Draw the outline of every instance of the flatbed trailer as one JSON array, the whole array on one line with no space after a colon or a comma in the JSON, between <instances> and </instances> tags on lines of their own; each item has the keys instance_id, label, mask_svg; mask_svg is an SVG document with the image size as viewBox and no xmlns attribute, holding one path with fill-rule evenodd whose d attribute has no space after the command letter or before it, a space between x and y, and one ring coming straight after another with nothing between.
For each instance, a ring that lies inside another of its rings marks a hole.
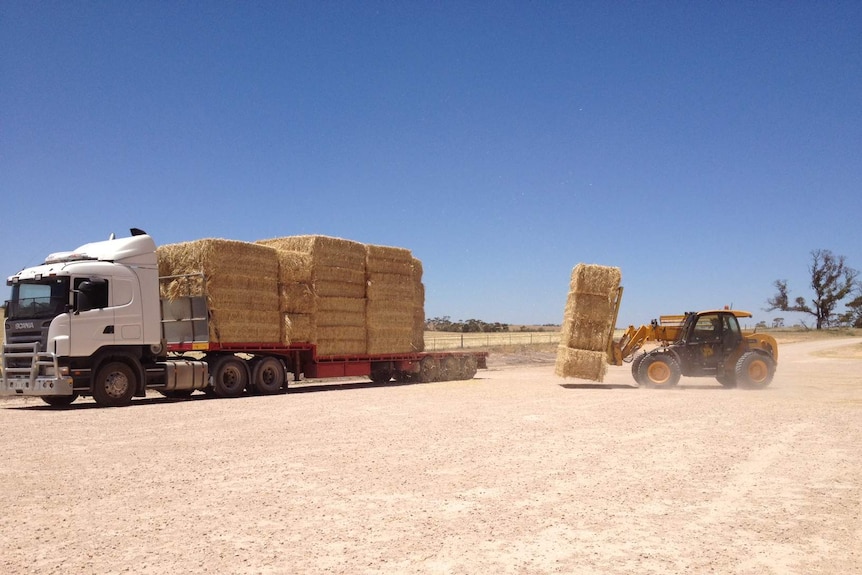
<instances>
[{"instance_id":1,"label":"flatbed trailer","mask_svg":"<svg viewBox=\"0 0 862 575\"><path fill-rule=\"evenodd\" d=\"M273 343L226 342L210 333L209 322L212 314L203 295L161 299L155 241L141 230L133 229L131 237L87 244L72 252L59 252L49 255L43 264L22 270L7 279L13 295L6 307L5 338L0 358L0 396L36 396L53 406L70 405L78 396L92 396L100 406L123 406L152 389L170 397L187 397L197 390L220 397L236 397L247 392L265 395L286 392L291 372L296 380L367 376L374 382L429 382L472 378L478 369L486 367L487 353L468 351L402 352L350 355L320 355L316 344L309 342Z\"/></svg>"},{"instance_id":2,"label":"flatbed trailer","mask_svg":"<svg viewBox=\"0 0 862 575\"><path fill-rule=\"evenodd\" d=\"M168 343L168 351L174 354L201 353L210 358L210 363L216 363L219 357L235 357L250 356L254 359L275 358L283 363L286 373L293 373L295 382L301 379L318 379L366 376L378 383L384 383L394 379L400 382L424 382L471 379L478 369L486 369L488 353L483 351L460 352L456 351L414 352L366 355L318 355L316 345L309 343L299 343L286 346L266 343L208 343Z\"/></svg>"}]
</instances>

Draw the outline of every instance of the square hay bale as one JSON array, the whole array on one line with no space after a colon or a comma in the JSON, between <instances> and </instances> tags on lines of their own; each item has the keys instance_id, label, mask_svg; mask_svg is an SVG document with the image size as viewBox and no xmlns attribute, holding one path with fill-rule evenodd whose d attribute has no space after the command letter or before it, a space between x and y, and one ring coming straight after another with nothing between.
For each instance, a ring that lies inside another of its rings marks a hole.
<instances>
[{"instance_id":1,"label":"square hay bale","mask_svg":"<svg viewBox=\"0 0 862 575\"><path fill-rule=\"evenodd\" d=\"M279 270L279 283L283 284L300 283L311 283L313 279L312 268L312 261L309 254L297 251L283 250L277 250L278 254Z\"/></svg>"},{"instance_id":2,"label":"square hay bale","mask_svg":"<svg viewBox=\"0 0 862 575\"><path fill-rule=\"evenodd\" d=\"M606 369L607 356L606 351L612 335L614 319L614 311L621 275L619 268L595 265L578 264L572 271L561 331L561 338L556 360L556 374L565 377L578 377L602 382Z\"/></svg>"},{"instance_id":3,"label":"square hay bale","mask_svg":"<svg viewBox=\"0 0 862 575\"><path fill-rule=\"evenodd\" d=\"M365 326L318 326L316 332L317 354L328 356L352 355L365 354L367 347L367 336Z\"/></svg>"},{"instance_id":4,"label":"square hay bale","mask_svg":"<svg viewBox=\"0 0 862 575\"><path fill-rule=\"evenodd\" d=\"M317 340L316 329L313 315L300 313L282 313L282 327L281 344L288 345L295 343L312 343Z\"/></svg>"},{"instance_id":5,"label":"square hay bale","mask_svg":"<svg viewBox=\"0 0 862 575\"><path fill-rule=\"evenodd\" d=\"M557 353L555 365L555 375L566 378L571 377L602 382L606 373L607 365L605 352L599 352L568 348L564 346L559 346Z\"/></svg>"},{"instance_id":6,"label":"square hay bale","mask_svg":"<svg viewBox=\"0 0 862 575\"><path fill-rule=\"evenodd\" d=\"M310 283L294 282L279 285L279 307L282 312L293 313L312 314L316 312L318 296L313 292L313 287Z\"/></svg>"},{"instance_id":7,"label":"square hay bale","mask_svg":"<svg viewBox=\"0 0 862 575\"><path fill-rule=\"evenodd\" d=\"M410 250L403 248L372 245L366 245L366 269L369 274L376 273L392 274L406 276L412 276L413 258Z\"/></svg>"},{"instance_id":8,"label":"square hay bale","mask_svg":"<svg viewBox=\"0 0 862 575\"><path fill-rule=\"evenodd\" d=\"M177 276L192 274L188 277L167 278L160 284L160 296L170 299L186 296L205 296L210 314L210 339L215 342L274 343L281 340L281 319L279 311L278 280L278 255L276 249L251 243L219 239L203 239L190 242L160 246L157 250L160 276Z\"/></svg>"},{"instance_id":9,"label":"square hay bale","mask_svg":"<svg viewBox=\"0 0 862 575\"><path fill-rule=\"evenodd\" d=\"M305 235L301 236L290 236L257 241L258 244L269 246L279 250L302 252L311 255L312 265L315 269L321 266L335 267L365 270L366 249L364 244L350 240L320 235Z\"/></svg>"}]
</instances>

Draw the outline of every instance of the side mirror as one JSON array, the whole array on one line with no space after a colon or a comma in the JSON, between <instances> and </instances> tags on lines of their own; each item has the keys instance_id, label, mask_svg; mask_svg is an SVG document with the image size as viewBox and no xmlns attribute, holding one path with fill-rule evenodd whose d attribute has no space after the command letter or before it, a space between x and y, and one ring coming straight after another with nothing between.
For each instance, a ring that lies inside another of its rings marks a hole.
<instances>
[{"instance_id":1,"label":"side mirror","mask_svg":"<svg viewBox=\"0 0 862 575\"><path fill-rule=\"evenodd\" d=\"M97 278L81 282L76 290L77 296L77 305L76 314L94 309L106 307L107 303L107 280Z\"/></svg>"}]
</instances>

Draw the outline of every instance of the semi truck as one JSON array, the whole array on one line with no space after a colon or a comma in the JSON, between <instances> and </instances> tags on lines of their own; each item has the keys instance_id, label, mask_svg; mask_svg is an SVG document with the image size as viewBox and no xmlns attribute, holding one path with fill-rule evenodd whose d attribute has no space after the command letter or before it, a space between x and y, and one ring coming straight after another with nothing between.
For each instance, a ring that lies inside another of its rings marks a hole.
<instances>
[{"instance_id":1,"label":"semi truck","mask_svg":"<svg viewBox=\"0 0 862 575\"><path fill-rule=\"evenodd\" d=\"M0 396L37 396L51 406L67 406L81 396L91 396L99 406L124 406L153 389L168 397L186 397L198 390L218 397L234 397L247 393L274 394L286 391L291 373L294 380L367 376L372 382L424 382L471 379L480 368L487 368L487 351L409 352L337 355L319 355L315 342L268 343L212 341L208 336L209 311L206 296L160 298L158 260L154 239L142 230L133 228L129 237L87 243L73 251L51 253L41 265L25 268L6 280L12 295L6 303L5 337L0 368Z\"/></svg>"}]
</instances>

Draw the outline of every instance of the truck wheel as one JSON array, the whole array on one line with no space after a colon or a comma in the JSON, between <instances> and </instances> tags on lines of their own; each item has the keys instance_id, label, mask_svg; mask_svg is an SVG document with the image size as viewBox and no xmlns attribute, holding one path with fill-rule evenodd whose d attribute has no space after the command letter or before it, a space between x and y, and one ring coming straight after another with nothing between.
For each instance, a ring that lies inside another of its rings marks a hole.
<instances>
[{"instance_id":1,"label":"truck wheel","mask_svg":"<svg viewBox=\"0 0 862 575\"><path fill-rule=\"evenodd\" d=\"M646 354L642 354L635 357L632 361L631 369L633 378L638 385L644 385L644 384L640 377L639 370L641 364L646 356Z\"/></svg>"},{"instance_id":2,"label":"truck wheel","mask_svg":"<svg viewBox=\"0 0 862 575\"><path fill-rule=\"evenodd\" d=\"M646 355L641 362L638 372L641 384L647 387L669 387L677 385L680 378L681 372L678 362L669 354L663 353L662 354Z\"/></svg>"},{"instance_id":3,"label":"truck wheel","mask_svg":"<svg viewBox=\"0 0 862 575\"><path fill-rule=\"evenodd\" d=\"M280 392L284 386L285 380L285 370L283 364L277 359L273 357L264 357L255 362L252 377L252 385L255 391L260 394L267 395L275 394Z\"/></svg>"},{"instance_id":4,"label":"truck wheel","mask_svg":"<svg viewBox=\"0 0 862 575\"><path fill-rule=\"evenodd\" d=\"M44 402L50 406L59 407L67 406L74 402L78 397L78 393L73 393L72 395L66 396L46 396L40 397Z\"/></svg>"},{"instance_id":5,"label":"truck wheel","mask_svg":"<svg viewBox=\"0 0 862 575\"><path fill-rule=\"evenodd\" d=\"M419 381L423 383L438 381L440 374L440 366L437 360L433 357L428 356L422 359L420 364Z\"/></svg>"},{"instance_id":6,"label":"truck wheel","mask_svg":"<svg viewBox=\"0 0 862 575\"><path fill-rule=\"evenodd\" d=\"M212 372L212 386L216 395L224 398L241 396L248 382L248 372L243 361L233 356L224 356L216 361Z\"/></svg>"},{"instance_id":7,"label":"truck wheel","mask_svg":"<svg viewBox=\"0 0 862 575\"><path fill-rule=\"evenodd\" d=\"M372 382L379 384L385 384L390 382L393 376L393 368L391 362L374 362L371 366L369 377Z\"/></svg>"},{"instance_id":8,"label":"truck wheel","mask_svg":"<svg viewBox=\"0 0 862 575\"><path fill-rule=\"evenodd\" d=\"M746 352L738 359L735 370L736 379L740 387L751 389L760 389L769 385L773 378L775 370L775 363L772 357L765 354L754 352Z\"/></svg>"},{"instance_id":9,"label":"truck wheel","mask_svg":"<svg viewBox=\"0 0 862 575\"><path fill-rule=\"evenodd\" d=\"M130 403L137 387L137 378L133 370L128 364L118 361L112 361L99 368L93 382L93 398L99 406L112 407L126 406Z\"/></svg>"}]
</instances>

